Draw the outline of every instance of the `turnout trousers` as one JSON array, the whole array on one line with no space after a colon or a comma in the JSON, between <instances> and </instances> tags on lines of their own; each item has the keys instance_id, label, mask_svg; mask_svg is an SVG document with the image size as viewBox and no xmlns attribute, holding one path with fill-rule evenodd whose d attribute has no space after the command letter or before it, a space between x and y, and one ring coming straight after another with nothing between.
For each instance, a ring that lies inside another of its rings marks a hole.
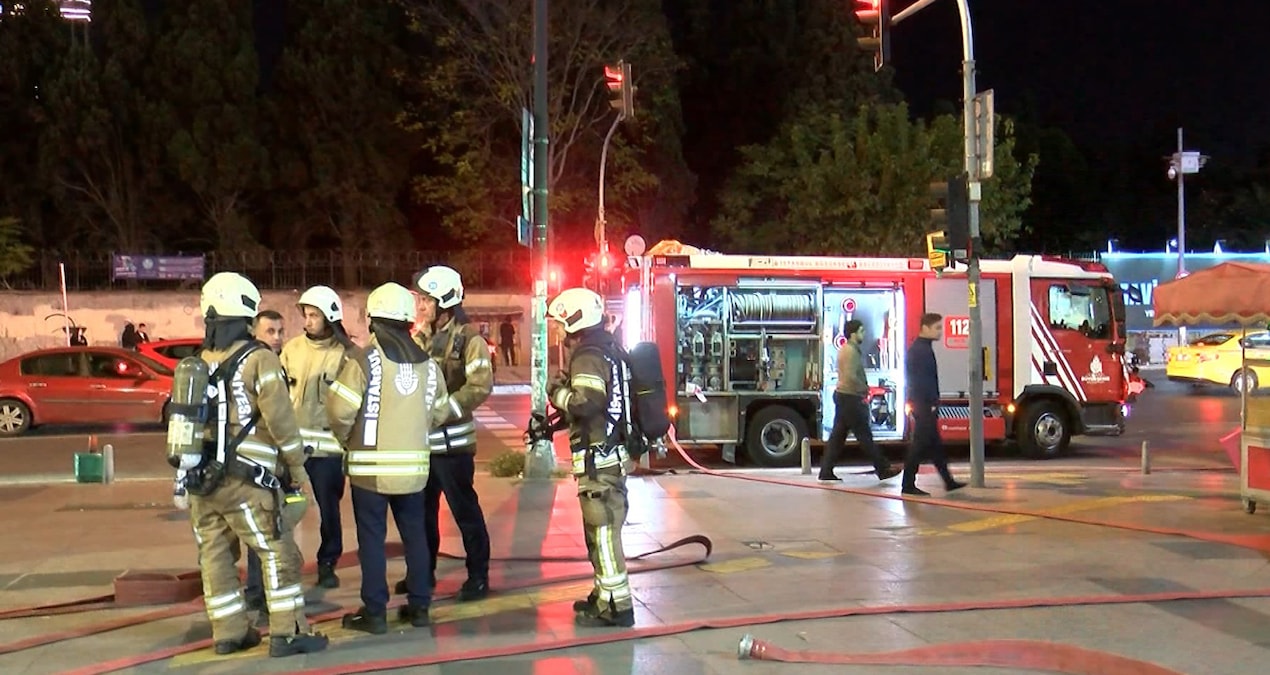
<instances>
[{"instance_id":1,"label":"turnout trousers","mask_svg":"<svg viewBox=\"0 0 1270 675\"><path fill-rule=\"evenodd\" d=\"M236 477L228 476L216 491L206 496L190 495L190 518L198 548L206 612L211 623L214 641L236 641L244 638L249 626L244 595L236 566L240 541L259 556L266 604L269 611L271 635L283 637L309 632L301 583L302 558L293 536L277 532L277 506L274 494Z\"/></svg>"},{"instance_id":2,"label":"turnout trousers","mask_svg":"<svg viewBox=\"0 0 1270 675\"><path fill-rule=\"evenodd\" d=\"M595 469L595 479L583 474L578 476L578 493L588 553L595 573L594 586L590 597L595 598L600 616L611 616L612 612L632 609L632 595L627 573L621 534L628 508L626 478L620 465Z\"/></svg>"}]
</instances>

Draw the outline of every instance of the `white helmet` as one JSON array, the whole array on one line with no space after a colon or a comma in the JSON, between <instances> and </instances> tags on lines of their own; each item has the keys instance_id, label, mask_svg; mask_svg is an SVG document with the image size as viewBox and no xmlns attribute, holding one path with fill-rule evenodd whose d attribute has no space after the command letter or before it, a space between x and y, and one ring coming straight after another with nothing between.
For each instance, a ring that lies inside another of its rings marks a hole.
<instances>
[{"instance_id":1,"label":"white helmet","mask_svg":"<svg viewBox=\"0 0 1270 675\"><path fill-rule=\"evenodd\" d=\"M456 306L463 301L464 291L460 274L454 269L444 266L433 266L422 273L416 281L416 286L424 293L436 299L440 310Z\"/></svg>"},{"instance_id":2,"label":"white helmet","mask_svg":"<svg viewBox=\"0 0 1270 675\"><path fill-rule=\"evenodd\" d=\"M595 292L585 288L572 288L564 291L551 302L548 316L563 323L566 333L572 334L591 327L601 325L604 319L603 299Z\"/></svg>"},{"instance_id":3,"label":"white helmet","mask_svg":"<svg viewBox=\"0 0 1270 675\"><path fill-rule=\"evenodd\" d=\"M369 294L367 301L367 313L369 317L400 321L412 323L416 320L416 302L415 297L408 289L394 282L389 282L378 287Z\"/></svg>"},{"instance_id":4,"label":"white helmet","mask_svg":"<svg viewBox=\"0 0 1270 675\"><path fill-rule=\"evenodd\" d=\"M301 306L307 305L313 307L321 312L328 323L340 322L342 318L342 302L337 293L328 286L319 285L307 289L300 297L297 304Z\"/></svg>"},{"instance_id":5,"label":"white helmet","mask_svg":"<svg viewBox=\"0 0 1270 675\"><path fill-rule=\"evenodd\" d=\"M232 317L255 318L258 312L261 298L259 290L252 282L242 275L231 272L222 272L214 275L203 285L200 300L200 309L202 316L207 317L209 310L214 309L218 317Z\"/></svg>"}]
</instances>

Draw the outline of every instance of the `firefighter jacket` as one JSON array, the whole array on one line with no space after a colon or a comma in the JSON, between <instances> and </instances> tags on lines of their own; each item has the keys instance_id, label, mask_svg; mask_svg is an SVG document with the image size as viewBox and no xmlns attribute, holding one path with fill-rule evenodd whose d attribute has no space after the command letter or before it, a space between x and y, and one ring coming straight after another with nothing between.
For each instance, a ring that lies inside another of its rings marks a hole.
<instances>
[{"instance_id":1,"label":"firefighter jacket","mask_svg":"<svg viewBox=\"0 0 1270 675\"><path fill-rule=\"evenodd\" d=\"M236 448L236 460L249 467L261 467L278 477L288 473L291 485L307 483L304 448L278 356L264 347L253 350L241 361L225 387L225 397L212 402L217 411L216 421L208 425L204 438L213 439L217 448L216 459L223 462L226 443L239 436L243 427L255 418L255 423ZM206 349L200 355L215 375L218 365L235 354L247 341L235 341L225 350ZM224 423L228 423L225 429L218 429Z\"/></svg>"},{"instance_id":2,"label":"firefighter jacket","mask_svg":"<svg viewBox=\"0 0 1270 675\"><path fill-rule=\"evenodd\" d=\"M435 428L429 437L431 451L438 453L452 452L474 454L476 450L476 431L473 413L491 394L493 382L493 373L487 342L472 325L451 319L446 326L438 330L423 344L441 368L449 396L450 416Z\"/></svg>"},{"instance_id":3,"label":"firefighter jacket","mask_svg":"<svg viewBox=\"0 0 1270 675\"><path fill-rule=\"evenodd\" d=\"M431 358L423 363L396 363L386 357L376 338L372 337L370 345L351 356L331 385L326 407L333 434L346 448L345 469L352 485L381 494L409 494L423 490L428 480L430 454L426 440L435 420L446 418L449 410L449 399L440 368Z\"/></svg>"},{"instance_id":4,"label":"firefighter jacket","mask_svg":"<svg viewBox=\"0 0 1270 675\"><path fill-rule=\"evenodd\" d=\"M570 358L567 374L563 383L556 384L550 394L552 404L568 416L574 476L589 472L585 464L588 451L593 454L594 468L601 469L622 465L626 457L624 449L624 430L619 426L624 418L620 384L622 373L620 363L609 355L615 352L614 337L606 331L597 328L582 335Z\"/></svg>"},{"instance_id":5,"label":"firefighter jacket","mask_svg":"<svg viewBox=\"0 0 1270 675\"><path fill-rule=\"evenodd\" d=\"M290 386L290 396L305 445L311 448L314 457L335 456L342 454L342 448L330 431L330 426L327 420L326 401L331 383L335 380L348 356L346 347L333 336L327 338L315 339L302 334L286 342L281 352L280 359Z\"/></svg>"}]
</instances>

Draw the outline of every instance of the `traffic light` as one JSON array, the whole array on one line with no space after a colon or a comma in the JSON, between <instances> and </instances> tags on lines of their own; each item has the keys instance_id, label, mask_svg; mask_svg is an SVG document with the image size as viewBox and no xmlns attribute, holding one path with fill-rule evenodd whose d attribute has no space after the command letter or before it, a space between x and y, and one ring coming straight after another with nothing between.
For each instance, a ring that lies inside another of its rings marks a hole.
<instances>
[{"instance_id":1,"label":"traffic light","mask_svg":"<svg viewBox=\"0 0 1270 675\"><path fill-rule=\"evenodd\" d=\"M950 178L946 181L937 182L930 185L930 195L935 205L930 211L932 226L941 230L947 238L947 249L954 259L968 259L970 246L969 235L969 211L970 205L968 176L964 173Z\"/></svg>"},{"instance_id":2,"label":"traffic light","mask_svg":"<svg viewBox=\"0 0 1270 675\"><path fill-rule=\"evenodd\" d=\"M604 71L607 87L610 97L610 105L619 112L620 116L624 118L633 118L634 114L633 100L634 88L631 76L631 65L623 61L619 61L616 66L605 66Z\"/></svg>"},{"instance_id":3,"label":"traffic light","mask_svg":"<svg viewBox=\"0 0 1270 675\"><path fill-rule=\"evenodd\" d=\"M861 24L864 34L857 38L857 45L862 52L873 54L875 70L880 70L890 59L890 31L891 15L890 0L852 0L857 21Z\"/></svg>"},{"instance_id":4,"label":"traffic light","mask_svg":"<svg viewBox=\"0 0 1270 675\"><path fill-rule=\"evenodd\" d=\"M948 267L948 255L950 251L948 241L943 230L926 234L926 245L928 260L932 269L936 271L940 271Z\"/></svg>"}]
</instances>

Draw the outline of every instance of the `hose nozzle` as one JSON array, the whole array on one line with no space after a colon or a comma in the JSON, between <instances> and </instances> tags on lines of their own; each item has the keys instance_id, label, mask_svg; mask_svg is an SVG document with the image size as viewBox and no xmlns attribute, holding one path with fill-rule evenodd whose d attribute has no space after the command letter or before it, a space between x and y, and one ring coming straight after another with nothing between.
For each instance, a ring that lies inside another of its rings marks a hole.
<instances>
[{"instance_id":1,"label":"hose nozzle","mask_svg":"<svg viewBox=\"0 0 1270 675\"><path fill-rule=\"evenodd\" d=\"M738 657L741 661L749 659L760 660L764 659L768 646L766 642L756 639L750 634L745 634L740 640L738 647Z\"/></svg>"}]
</instances>

